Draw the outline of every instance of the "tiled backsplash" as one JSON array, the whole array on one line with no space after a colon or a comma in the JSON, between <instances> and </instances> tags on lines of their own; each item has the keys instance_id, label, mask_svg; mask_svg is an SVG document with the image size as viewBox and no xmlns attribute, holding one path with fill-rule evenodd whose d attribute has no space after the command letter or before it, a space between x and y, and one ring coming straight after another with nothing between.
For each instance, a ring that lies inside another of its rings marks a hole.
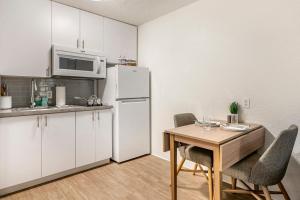
<instances>
[{"instance_id":1,"label":"tiled backsplash","mask_svg":"<svg viewBox=\"0 0 300 200\"><path fill-rule=\"evenodd\" d=\"M38 89L40 92L40 85L47 85L52 92L52 97L49 101L49 105L55 105L55 86L66 86L66 103L69 105L78 105L83 103L78 100L73 99L76 96L84 97L88 97L94 94L94 80L82 79L52 78L34 78L37 82ZM12 103L13 107L26 107L30 105L31 91L31 82L33 78L13 77L1 77L1 81L6 83L8 87L8 95L12 97Z\"/></svg>"}]
</instances>

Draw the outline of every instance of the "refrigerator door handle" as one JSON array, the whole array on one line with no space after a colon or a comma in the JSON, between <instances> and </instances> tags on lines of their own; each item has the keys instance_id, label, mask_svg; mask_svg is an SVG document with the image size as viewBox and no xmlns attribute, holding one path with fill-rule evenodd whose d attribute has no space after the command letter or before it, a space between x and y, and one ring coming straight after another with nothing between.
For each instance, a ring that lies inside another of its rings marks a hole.
<instances>
[{"instance_id":1,"label":"refrigerator door handle","mask_svg":"<svg viewBox=\"0 0 300 200\"><path fill-rule=\"evenodd\" d=\"M144 102L148 99L128 99L126 100L121 100L121 103L133 103L138 102L136 103L140 102Z\"/></svg>"}]
</instances>

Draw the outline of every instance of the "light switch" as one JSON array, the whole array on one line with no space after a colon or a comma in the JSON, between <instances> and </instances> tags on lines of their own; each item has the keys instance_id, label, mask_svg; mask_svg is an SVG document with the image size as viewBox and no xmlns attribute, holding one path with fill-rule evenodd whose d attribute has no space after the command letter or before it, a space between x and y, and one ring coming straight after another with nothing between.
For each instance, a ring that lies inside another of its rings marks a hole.
<instances>
[{"instance_id":1,"label":"light switch","mask_svg":"<svg viewBox=\"0 0 300 200\"><path fill-rule=\"evenodd\" d=\"M244 98L243 101L243 108L248 109L250 109L250 98Z\"/></svg>"}]
</instances>

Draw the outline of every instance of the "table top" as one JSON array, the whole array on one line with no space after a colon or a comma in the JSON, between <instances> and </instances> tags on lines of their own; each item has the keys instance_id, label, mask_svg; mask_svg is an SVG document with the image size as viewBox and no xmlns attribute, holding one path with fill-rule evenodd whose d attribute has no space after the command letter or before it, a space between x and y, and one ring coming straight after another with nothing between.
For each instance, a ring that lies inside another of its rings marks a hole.
<instances>
[{"instance_id":1,"label":"table top","mask_svg":"<svg viewBox=\"0 0 300 200\"><path fill-rule=\"evenodd\" d=\"M188 138L211 143L220 145L225 143L236 138L253 131L263 126L256 124L246 124L250 126L250 128L245 131L231 131L225 130L219 127L212 127L211 130L205 130L204 128L194 124L184 126L167 130L163 133L172 134L176 136L180 136Z\"/></svg>"}]
</instances>

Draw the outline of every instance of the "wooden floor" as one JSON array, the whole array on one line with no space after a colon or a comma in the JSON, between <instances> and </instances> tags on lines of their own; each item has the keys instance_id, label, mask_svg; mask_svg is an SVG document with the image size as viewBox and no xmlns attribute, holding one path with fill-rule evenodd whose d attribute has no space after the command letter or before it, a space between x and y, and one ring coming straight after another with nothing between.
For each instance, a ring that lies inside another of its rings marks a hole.
<instances>
[{"instance_id":1,"label":"wooden floor","mask_svg":"<svg viewBox=\"0 0 300 200\"><path fill-rule=\"evenodd\" d=\"M169 162L153 156L147 156L121 164L114 163L85 172L65 178L27 190L4 197L3 200L14 200L18 199L25 200L68 200L72 199L77 200L87 199L92 200L163 200L170 200L169 175ZM198 176L194 176L190 173L183 173L179 173L178 182L179 187L178 192L179 200L206 200L208 196L208 186L204 177ZM224 200L252 200L253 198L247 196L229 195L224 196Z\"/></svg>"}]
</instances>

